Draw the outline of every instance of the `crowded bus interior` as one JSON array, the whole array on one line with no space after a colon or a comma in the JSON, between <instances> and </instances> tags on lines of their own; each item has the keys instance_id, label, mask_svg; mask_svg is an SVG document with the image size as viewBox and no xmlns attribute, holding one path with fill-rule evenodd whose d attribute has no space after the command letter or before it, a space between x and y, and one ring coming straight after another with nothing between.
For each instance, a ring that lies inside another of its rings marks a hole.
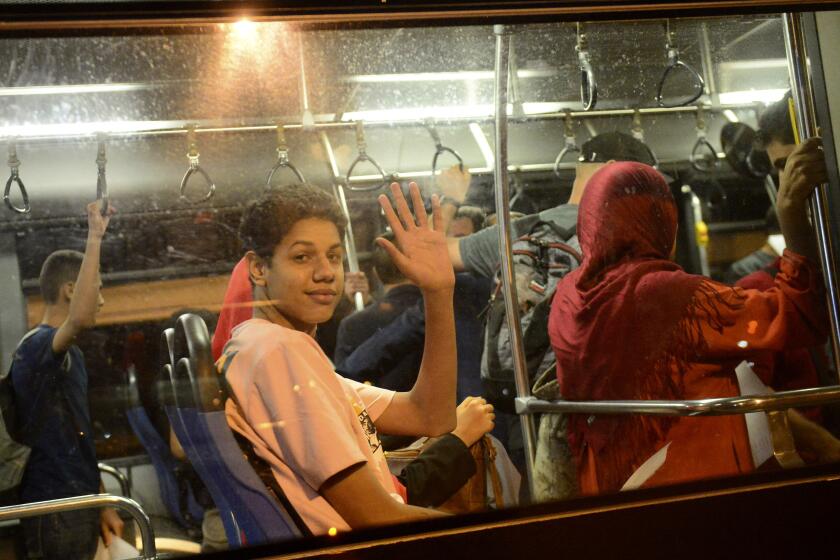
<instances>
[{"instance_id":1,"label":"crowded bus interior","mask_svg":"<svg viewBox=\"0 0 840 560\"><path fill-rule=\"evenodd\" d=\"M237 557L328 553L414 557L424 534L424 554L452 549L493 556L494 531L528 552L528 523L547 523L570 540L585 511L590 555L607 550L592 534L619 532L607 514L702 496L770 496L775 489L837 497L840 466L840 302L838 298L840 71L830 60L840 44L840 11L744 1L679 10L573 8L532 14L522 1L495 16L478 5L388 17L388 3L342 12L315 3L286 13L219 2L194 16L144 3L67 3L0 0L0 261L0 559ZM666 512L656 520L662 533L670 529Z\"/></svg>"}]
</instances>

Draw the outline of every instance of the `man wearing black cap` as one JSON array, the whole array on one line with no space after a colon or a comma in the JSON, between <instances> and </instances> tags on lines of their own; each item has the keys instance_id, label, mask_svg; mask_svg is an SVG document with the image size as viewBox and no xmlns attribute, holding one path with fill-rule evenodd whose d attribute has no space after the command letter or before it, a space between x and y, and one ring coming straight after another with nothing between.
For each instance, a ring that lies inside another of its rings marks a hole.
<instances>
[{"instance_id":1,"label":"man wearing black cap","mask_svg":"<svg viewBox=\"0 0 840 560\"><path fill-rule=\"evenodd\" d=\"M537 221L552 222L564 229L573 230L576 226L578 205L588 181L595 172L608 163L615 161L633 161L654 165L655 159L650 149L643 143L632 136L621 132L612 131L597 135L582 145L580 158L575 168L575 176L570 197L567 203L513 221L511 225L511 235L514 239L529 232ZM498 234L497 226L492 226L470 236L448 239L449 254L456 272L465 271L490 278L495 275L499 265ZM453 216L466 194L470 181L470 175L468 171L461 172L456 166L443 172L437 182L442 188L444 195L442 206L444 217Z\"/></svg>"}]
</instances>

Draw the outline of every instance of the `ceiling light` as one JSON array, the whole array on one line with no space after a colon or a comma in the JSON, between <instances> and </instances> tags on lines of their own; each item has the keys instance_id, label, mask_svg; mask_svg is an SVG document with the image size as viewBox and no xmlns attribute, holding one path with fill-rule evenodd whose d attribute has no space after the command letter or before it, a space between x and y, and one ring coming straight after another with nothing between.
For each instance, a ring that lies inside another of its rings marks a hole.
<instances>
[{"instance_id":1,"label":"ceiling light","mask_svg":"<svg viewBox=\"0 0 840 560\"><path fill-rule=\"evenodd\" d=\"M394 83L417 82L494 80L495 73L491 69L484 71L425 72L419 73L370 74L345 76L342 80L352 83ZM558 75L557 69L524 69L517 72L518 79L544 78L553 77Z\"/></svg>"},{"instance_id":2,"label":"ceiling light","mask_svg":"<svg viewBox=\"0 0 840 560\"><path fill-rule=\"evenodd\" d=\"M89 84L67 85L34 86L24 87L10 87L0 88L0 96L20 96L43 95L64 95L98 93L111 93L137 91L150 89L155 86L150 84L130 83L114 83L110 84Z\"/></svg>"},{"instance_id":3,"label":"ceiling light","mask_svg":"<svg viewBox=\"0 0 840 560\"><path fill-rule=\"evenodd\" d=\"M770 104L782 99L788 90L786 89L766 89L762 90L755 90L733 91L719 94L720 103L724 105L730 105L747 104L759 102L766 104Z\"/></svg>"}]
</instances>

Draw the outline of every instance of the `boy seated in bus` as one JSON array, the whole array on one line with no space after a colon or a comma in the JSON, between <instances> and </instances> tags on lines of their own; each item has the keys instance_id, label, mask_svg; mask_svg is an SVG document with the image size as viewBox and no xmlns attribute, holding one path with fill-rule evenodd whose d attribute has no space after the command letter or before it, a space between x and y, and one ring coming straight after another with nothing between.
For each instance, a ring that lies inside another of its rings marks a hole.
<instances>
[{"instance_id":1,"label":"boy seated in bus","mask_svg":"<svg viewBox=\"0 0 840 560\"><path fill-rule=\"evenodd\" d=\"M252 443L258 455L271 464L276 479L301 518L313 534L434 517L442 513L405 504L397 493L377 435L377 429L396 435L442 435L452 430L456 424L455 403L456 357L453 306L454 273L449 263L438 200L434 199L434 228L428 226L425 212L413 217L397 184L392 185L396 211L383 195L379 200L395 235L396 245L381 239L377 241L389 252L399 268L423 292L427 321L424 353L417 381L409 392L394 392L342 379L312 337L316 326L330 318L342 293L344 217L334 200L322 190L304 185L277 189L254 202L244 213L240 233L248 251L246 257L255 300L254 317L235 328L223 354L224 372L233 393L227 404L228 423ZM423 206L416 184L410 190L416 209Z\"/></svg>"}]
</instances>

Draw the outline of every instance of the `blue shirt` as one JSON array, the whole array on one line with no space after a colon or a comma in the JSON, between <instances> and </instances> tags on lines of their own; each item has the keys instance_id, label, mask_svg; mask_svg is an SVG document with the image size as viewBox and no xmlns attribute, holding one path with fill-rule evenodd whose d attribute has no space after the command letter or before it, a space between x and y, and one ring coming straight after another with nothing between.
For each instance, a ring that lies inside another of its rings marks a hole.
<instances>
[{"instance_id":1,"label":"blue shirt","mask_svg":"<svg viewBox=\"0 0 840 560\"><path fill-rule=\"evenodd\" d=\"M336 369L344 376L360 382L370 381L376 386L397 391L408 391L413 387L422 358L423 350L422 337L420 342L402 351L392 359L375 360L369 355L366 360L360 360L361 355L354 353L358 347L385 329L390 329L390 325L406 310L420 303L418 307L422 308L422 297L419 288L409 284L394 287L379 301L343 319L339 327L335 355Z\"/></svg>"},{"instance_id":2,"label":"blue shirt","mask_svg":"<svg viewBox=\"0 0 840 560\"><path fill-rule=\"evenodd\" d=\"M57 329L46 325L40 325L35 333L25 339L16 351L11 369L11 375L22 432L32 450L20 488L22 502L28 502L98 493L100 481L95 453L94 440L88 404L88 377L82 352L77 346L71 346L65 353L55 354L51 345Z\"/></svg>"},{"instance_id":3,"label":"blue shirt","mask_svg":"<svg viewBox=\"0 0 840 560\"><path fill-rule=\"evenodd\" d=\"M369 380L376 385L398 390L409 390L416 380L423 351L425 335L425 317L423 303L421 299L401 313L384 327L379 329L356 346L354 351L337 362L336 371L343 376L363 382ZM482 392L480 377L480 364L483 347L483 319L481 315L489 297L490 280L466 273L456 275L454 307L457 353L457 398L459 403L467 396L480 396ZM389 372L396 369L401 373L399 388L382 384L384 378L377 372ZM409 358L413 360L412 368L408 369L395 368Z\"/></svg>"}]
</instances>

